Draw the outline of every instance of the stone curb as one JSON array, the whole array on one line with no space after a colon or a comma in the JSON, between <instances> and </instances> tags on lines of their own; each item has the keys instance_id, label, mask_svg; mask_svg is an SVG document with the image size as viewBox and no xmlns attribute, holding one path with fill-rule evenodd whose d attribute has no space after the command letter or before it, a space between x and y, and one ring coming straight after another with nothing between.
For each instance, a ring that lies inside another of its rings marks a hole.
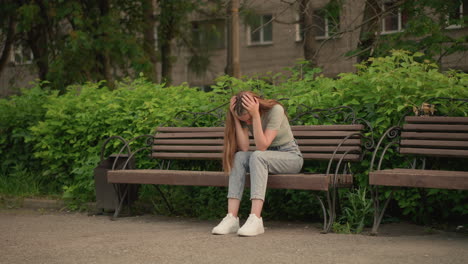
<instances>
[{"instance_id":1,"label":"stone curb","mask_svg":"<svg viewBox=\"0 0 468 264\"><path fill-rule=\"evenodd\" d=\"M56 210L60 210L64 208L65 208L65 203L61 200L38 199L25 198L22 203L22 208L33 209L41 209Z\"/></svg>"},{"instance_id":2,"label":"stone curb","mask_svg":"<svg viewBox=\"0 0 468 264\"><path fill-rule=\"evenodd\" d=\"M6 205L7 204L13 205L13 207L20 208L36 210L52 210L52 211L56 210L58 211L67 210L66 205L64 201L59 199L45 199L23 198L5 198ZM96 210L96 202L91 202L87 204L88 210Z\"/></svg>"}]
</instances>

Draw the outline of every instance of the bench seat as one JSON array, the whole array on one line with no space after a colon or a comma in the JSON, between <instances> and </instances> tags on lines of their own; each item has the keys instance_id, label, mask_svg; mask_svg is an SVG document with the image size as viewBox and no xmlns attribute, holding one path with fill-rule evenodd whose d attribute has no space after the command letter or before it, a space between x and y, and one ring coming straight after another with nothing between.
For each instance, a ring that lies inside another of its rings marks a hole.
<instances>
[{"instance_id":1,"label":"bench seat","mask_svg":"<svg viewBox=\"0 0 468 264\"><path fill-rule=\"evenodd\" d=\"M369 173L369 183L372 185L393 186L410 187L430 188L453 189L465 190L468 189L468 171L456 171L434 170L399 169L387 169Z\"/></svg>"},{"instance_id":2,"label":"bench seat","mask_svg":"<svg viewBox=\"0 0 468 264\"><path fill-rule=\"evenodd\" d=\"M228 186L229 177L222 172L214 171L197 171L175 170L166 170L149 169L145 170L121 170L109 171L107 177L109 183L144 184L158 184L175 185L198 186L210 186L223 187ZM268 188L283 189L292 189L309 190L328 191L330 184L332 175L320 174L302 173L300 174L271 174L268 178ZM337 176L338 187L348 187L352 186L353 180L352 174L341 174ZM247 174L246 183L246 187L250 187L250 180Z\"/></svg>"}]
</instances>

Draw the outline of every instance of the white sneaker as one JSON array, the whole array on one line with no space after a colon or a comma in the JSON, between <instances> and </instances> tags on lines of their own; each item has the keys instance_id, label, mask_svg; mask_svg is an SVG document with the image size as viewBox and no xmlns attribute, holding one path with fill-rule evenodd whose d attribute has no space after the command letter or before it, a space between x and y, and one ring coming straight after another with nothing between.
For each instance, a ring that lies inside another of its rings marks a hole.
<instances>
[{"instance_id":1,"label":"white sneaker","mask_svg":"<svg viewBox=\"0 0 468 264\"><path fill-rule=\"evenodd\" d=\"M226 216L217 226L213 228L212 233L213 234L222 235L232 233L236 233L239 229L239 218L234 216L230 213L226 215Z\"/></svg>"},{"instance_id":2,"label":"white sneaker","mask_svg":"<svg viewBox=\"0 0 468 264\"><path fill-rule=\"evenodd\" d=\"M254 236L259 235L264 233L263 221L262 218L258 218L255 214L250 214L249 217L244 225L238 230L237 234L240 236Z\"/></svg>"}]
</instances>

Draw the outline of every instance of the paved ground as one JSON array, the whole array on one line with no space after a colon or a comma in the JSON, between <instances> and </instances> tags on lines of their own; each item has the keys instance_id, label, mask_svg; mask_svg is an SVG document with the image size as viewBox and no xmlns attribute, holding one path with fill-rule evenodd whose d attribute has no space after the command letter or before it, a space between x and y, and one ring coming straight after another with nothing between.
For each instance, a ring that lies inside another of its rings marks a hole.
<instances>
[{"instance_id":1,"label":"paved ground","mask_svg":"<svg viewBox=\"0 0 468 264\"><path fill-rule=\"evenodd\" d=\"M154 216L145 216L122 218L117 221L110 221L107 216L89 216L79 213L51 212L42 210L20 209L0 209L0 263L128 263L270 263L400 263L468 263L468 235L435 231L430 234L422 227L405 224L384 225L380 236L372 237L364 235L320 234L316 224L277 222L265 222L266 234L252 238L242 238L235 235L217 236L211 235L210 230L217 222Z\"/></svg>"}]
</instances>

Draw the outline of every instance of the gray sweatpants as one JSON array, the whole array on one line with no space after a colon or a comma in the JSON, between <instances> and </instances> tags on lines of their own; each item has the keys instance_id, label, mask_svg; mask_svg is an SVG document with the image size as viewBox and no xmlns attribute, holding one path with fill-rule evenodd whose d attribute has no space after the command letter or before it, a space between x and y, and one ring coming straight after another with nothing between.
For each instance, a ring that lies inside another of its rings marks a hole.
<instances>
[{"instance_id":1,"label":"gray sweatpants","mask_svg":"<svg viewBox=\"0 0 468 264\"><path fill-rule=\"evenodd\" d=\"M228 198L241 199L243 192L245 183L246 173L250 173L251 187L251 192L250 199L259 199L264 200L267 186L268 174L299 173L303 164L303 158L295 140L294 140L289 143L276 147L271 147L265 151L244 152L240 151L235 154L234 163L229 178Z\"/></svg>"}]
</instances>

